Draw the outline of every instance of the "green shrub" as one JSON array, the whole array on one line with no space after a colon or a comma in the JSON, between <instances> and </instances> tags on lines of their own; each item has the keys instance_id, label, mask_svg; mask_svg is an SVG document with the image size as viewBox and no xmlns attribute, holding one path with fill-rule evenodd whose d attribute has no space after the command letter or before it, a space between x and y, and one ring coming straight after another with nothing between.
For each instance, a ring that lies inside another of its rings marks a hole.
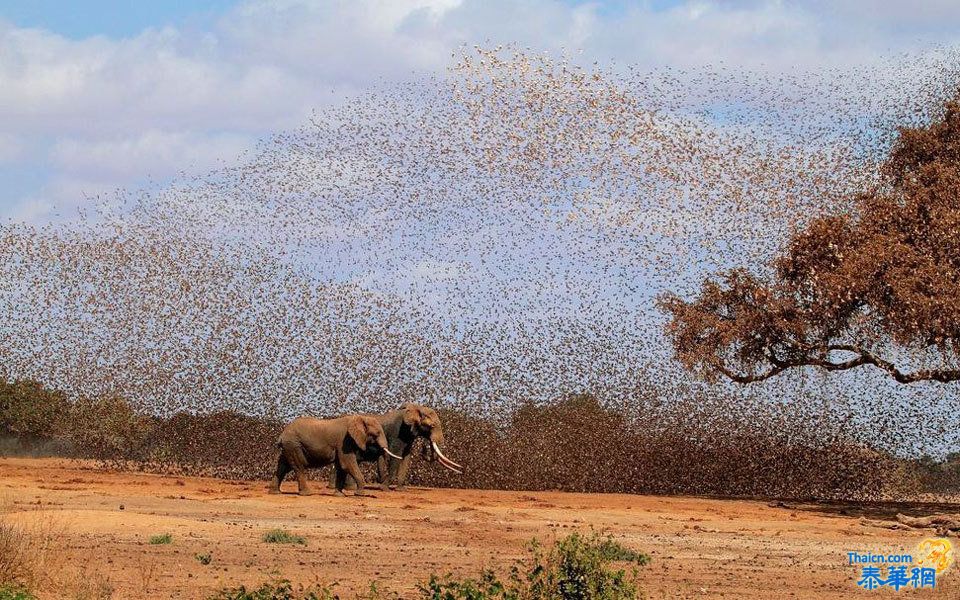
<instances>
[{"instance_id":1,"label":"green shrub","mask_svg":"<svg viewBox=\"0 0 960 600\"><path fill-rule=\"evenodd\" d=\"M502 580L491 570L484 570L477 578L455 579L450 576L441 579L434 574L427 583L418 586L420 598L424 600L633 600L641 596L636 584L636 568L649 563L651 557L625 547L611 538L594 532L588 536L575 533L557 541L547 550L534 539L528 546L529 556L515 565L506 580ZM249 591L246 587L225 588L209 599L214 600L337 600L341 598L328 587L294 588L288 580L278 580ZM372 583L367 594L354 597L365 600L380 600L389 597ZM633 568L629 574L623 569L612 569L609 563L630 563ZM269 534L276 534L286 540L294 536L282 530L274 530Z\"/></svg>"},{"instance_id":2,"label":"green shrub","mask_svg":"<svg viewBox=\"0 0 960 600\"><path fill-rule=\"evenodd\" d=\"M519 600L521 597L516 589L510 588L505 584L490 570L484 570L478 580L471 579L455 580L449 577L442 580L435 575L431 575L430 581L419 587L422 597L432 600L485 600L490 599Z\"/></svg>"},{"instance_id":3,"label":"green shrub","mask_svg":"<svg viewBox=\"0 0 960 600\"><path fill-rule=\"evenodd\" d=\"M149 542L152 545L159 545L168 544L172 543L172 535L168 533L164 533L166 534L161 534L150 537Z\"/></svg>"},{"instance_id":4,"label":"green shrub","mask_svg":"<svg viewBox=\"0 0 960 600\"><path fill-rule=\"evenodd\" d=\"M422 598L429 600L631 600L640 596L636 583L636 567L650 563L650 557L626 548L610 538L594 533L587 537L574 533L556 542L548 551L535 540L529 544L530 558L514 566L507 581L502 581L491 571L484 571L478 579L455 580L451 576L441 580L435 576L419 588ZM610 562L632 562L634 566L631 575L622 569L610 569Z\"/></svg>"},{"instance_id":5,"label":"green shrub","mask_svg":"<svg viewBox=\"0 0 960 600\"><path fill-rule=\"evenodd\" d=\"M11 584L0 585L0 600L36 600L35 596L25 589L19 586Z\"/></svg>"},{"instance_id":6,"label":"green shrub","mask_svg":"<svg viewBox=\"0 0 960 600\"><path fill-rule=\"evenodd\" d=\"M641 566L649 564L651 559L650 556L633 550L622 545L610 537L608 537L599 543L597 549L602 557L606 560L612 562L622 562L635 563Z\"/></svg>"},{"instance_id":7,"label":"green shrub","mask_svg":"<svg viewBox=\"0 0 960 600\"><path fill-rule=\"evenodd\" d=\"M338 596L334 594L331 588L327 587L314 586L310 588L304 588L300 586L296 591L287 579L262 584L258 589L248 590L244 585L236 588L222 590L210 597L210 600L338 600Z\"/></svg>"},{"instance_id":8,"label":"green shrub","mask_svg":"<svg viewBox=\"0 0 960 600\"><path fill-rule=\"evenodd\" d=\"M380 590L375 581L371 583L366 594L356 596L354 600L384 600L387 598L394 600L399 600L400 596L396 592L390 593Z\"/></svg>"},{"instance_id":9,"label":"green shrub","mask_svg":"<svg viewBox=\"0 0 960 600\"><path fill-rule=\"evenodd\" d=\"M196 554L195 557L202 565L209 565L212 561L212 556L210 552L202 554Z\"/></svg>"},{"instance_id":10,"label":"green shrub","mask_svg":"<svg viewBox=\"0 0 960 600\"><path fill-rule=\"evenodd\" d=\"M281 543L306 545L306 540L303 536L295 535L283 529L275 529L267 532L263 535L262 540L267 543Z\"/></svg>"}]
</instances>

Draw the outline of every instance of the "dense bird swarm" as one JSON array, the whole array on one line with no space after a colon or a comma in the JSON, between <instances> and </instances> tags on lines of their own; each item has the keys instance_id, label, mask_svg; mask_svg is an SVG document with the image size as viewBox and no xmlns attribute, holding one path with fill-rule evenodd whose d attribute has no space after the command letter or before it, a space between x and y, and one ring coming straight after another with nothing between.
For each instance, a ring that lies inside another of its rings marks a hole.
<instances>
[{"instance_id":1,"label":"dense bird swarm","mask_svg":"<svg viewBox=\"0 0 960 600\"><path fill-rule=\"evenodd\" d=\"M456 53L447 77L385 86L375 93L317 113L302 127L264 142L236 166L105 198L79 221L47 227L12 224L0 228L0 373L6 380L34 380L63 391L70 399L121 398L147 423L134 446L118 454L152 468L207 470L226 475L264 475L277 422L299 415L385 410L411 400L443 409L450 455L468 468L463 477L420 463L413 473L422 482L445 485L765 495L905 497L930 478L909 472L922 453L939 459L960 446L951 384L888 384L881 361L865 358L894 343L896 361L927 361L930 347L954 356L956 110L942 105L957 90L954 53L945 51L856 70L793 74L605 68L515 48L476 49ZM845 359L881 366L824 375ZM719 372L744 381L784 374L747 387L710 379ZM856 345L855 358L829 354Z\"/></svg>"}]
</instances>

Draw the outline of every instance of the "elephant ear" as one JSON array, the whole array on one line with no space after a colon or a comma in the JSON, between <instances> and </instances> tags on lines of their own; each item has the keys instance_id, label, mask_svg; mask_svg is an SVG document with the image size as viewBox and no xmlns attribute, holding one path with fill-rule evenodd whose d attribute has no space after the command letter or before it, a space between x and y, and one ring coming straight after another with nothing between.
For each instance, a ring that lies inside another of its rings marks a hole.
<instances>
[{"instance_id":1,"label":"elephant ear","mask_svg":"<svg viewBox=\"0 0 960 600\"><path fill-rule=\"evenodd\" d=\"M403 406L404 415L403 418L404 423L409 426L414 426L419 425L421 419L421 415L418 407L412 403L408 403Z\"/></svg>"},{"instance_id":2,"label":"elephant ear","mask_svg":"<svg viewBox=\"0 0 960 600\"><path fill-rule=\"evenodd\" d=\"M351 418L348 427L348 433L357 445L361 451L366 451L367 429L362 417L358 416L355 416Z\"/></svg>"},{"instance_id":3,"label":"elephant ear","mask_svg":"<svg viewBox=\"0 0 960 600\"><path fill-rule=\"evenodd\" d=\"M383 432L382 427L377 419L373 417L366 416L362 417L365 428L368 435L378 435Z\"/></svg>"}]
</instances>

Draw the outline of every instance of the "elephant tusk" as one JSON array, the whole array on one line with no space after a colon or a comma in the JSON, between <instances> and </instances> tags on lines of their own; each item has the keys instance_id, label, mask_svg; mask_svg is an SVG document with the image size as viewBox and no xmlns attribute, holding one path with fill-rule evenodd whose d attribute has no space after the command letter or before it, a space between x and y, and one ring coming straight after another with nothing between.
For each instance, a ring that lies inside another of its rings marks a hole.
<instances>
[{"instance_id":1,"label":"elephant tusk","mask_svg":"<svg viewBox=\"0 0 960 600\"><path fill-rule=\"evenodd\" d=\"M387 448L383 448L384 452L388 455L394 458L401 460L404 458L393 453Z\"/></svg>"},{"instance_id":2,"label":"elephant tusk","mask_svg":"<svg viewBox=\"0 0 960 600\"><path fill-rule=\"evenodd\" d=\"M462 466L454 462L445 456L441 451L439 447L435 442L431 442L434 451L442 464L446 466L452 470L462 473Z\"/></svg>"},{"instance_id":3,"label":"elephant tusk","mask_svg":"<svg viewBox=\"0 0 960 600\"><path fill-rule=\"evenodd\" d=\"M455 468L442 460L440 460L439 463L448 469L458 474L462 474L463 472L459 469Z\"/></svg>"}]
</instances>

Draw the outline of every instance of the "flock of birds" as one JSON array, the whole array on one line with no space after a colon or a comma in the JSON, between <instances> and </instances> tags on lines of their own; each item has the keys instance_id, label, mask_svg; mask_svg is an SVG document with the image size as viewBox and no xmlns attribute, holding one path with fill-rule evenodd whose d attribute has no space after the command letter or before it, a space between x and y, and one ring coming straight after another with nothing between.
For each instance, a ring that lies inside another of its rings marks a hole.
<instances>
[{"instance_id":1,"label":"flock of birds","mask_svg":"<svg viewBox=\"0 0 960 600\"><path fill-rule=\"evenodd\" d=\"M950 386L893 386L865 371L829 376L810 370L749 387L695 381L673 362L655 301L662 292L692 293L706 274L739 265L763 273L789 233L819 214L852 210L851 195L871 184L898 125L918 123L957 88L957 55L950 50L893 58L873 66L784 75L723 69L643 71L624 65L582 65L577 56L556 57L514 47L462 49L445 76L388 85L331 109L319 110L301 127L264 140L250 157L203 175L116 193L74 222L43 226L10 223L0 228L0 376L35 379L76 396L119 396L152 415L229 409L273 418L392 409L402 397L502 425L524 404L544 405L585 392L629 421L681 425L688 439L719 440L740 422L746 428L785 405L797 418L779 427L811 447L847 438L853 444L915 457L958 447L956 414L932 409L924 419L903 420L903 411L949 403L956 393ZM823 421L818 434L808 427L811 417Z\"/></svg>"}]
</instances>

